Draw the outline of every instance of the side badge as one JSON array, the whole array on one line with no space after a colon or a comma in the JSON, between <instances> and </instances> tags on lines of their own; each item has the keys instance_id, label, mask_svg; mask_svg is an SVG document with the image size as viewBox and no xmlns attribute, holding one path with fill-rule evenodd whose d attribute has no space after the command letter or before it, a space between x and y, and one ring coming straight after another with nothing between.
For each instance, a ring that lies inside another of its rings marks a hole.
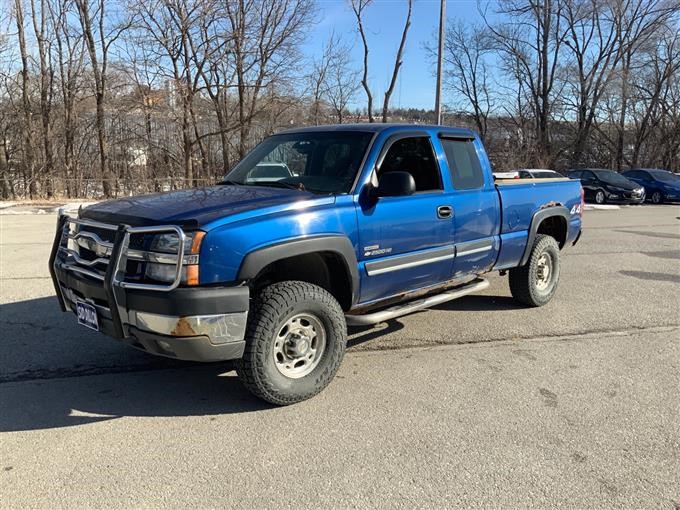
<instances>
[{"instance_id":1,"label":"side badge","mask_svg":"<svg viewBox=\"0 0 680 510\"><path fill-rule=\"evenodd\" d=\"M392 248L383 248L381 249L379 245L371 245L363 248L364 253L364 257L368 257L372 256L388 254L392 252Z\"/></svg>"}]
</instances>

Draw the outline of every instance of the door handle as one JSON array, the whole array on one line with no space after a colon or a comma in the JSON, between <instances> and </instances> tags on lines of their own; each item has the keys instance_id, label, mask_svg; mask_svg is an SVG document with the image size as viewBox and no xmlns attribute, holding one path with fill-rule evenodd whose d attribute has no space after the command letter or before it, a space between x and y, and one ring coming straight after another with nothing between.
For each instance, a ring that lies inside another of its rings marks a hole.
<instances>
[{"instance_id":1,"label":"door handle","mask_svg":"<svg viewBox=\"0 0 680 510\"><path fill-rule=\"evenodd\" d=\"M450 206L439 206L437 209L437 214L438 218L443 219L451 218L453 215L453 208Z\"/></svg>"}]
</instances>

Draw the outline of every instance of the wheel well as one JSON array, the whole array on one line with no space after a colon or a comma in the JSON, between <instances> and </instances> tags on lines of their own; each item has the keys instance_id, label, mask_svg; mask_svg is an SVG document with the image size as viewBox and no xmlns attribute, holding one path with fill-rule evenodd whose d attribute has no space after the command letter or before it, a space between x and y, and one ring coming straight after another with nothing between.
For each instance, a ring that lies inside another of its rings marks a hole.
<instances>
[{"instance_id":1,"label":"wheel well","mask_svg":"<svg viewBox=\"0 0 680 510\"><path fill-rule=\"evenodd\" d=\"M298 255L278 260L263 268L260 272L250 283L251 289L256 292L260 289L271 284L291 280L304 281L322 287L334 296L344 310L349 310L352 305L352 281L346 264L340 254L332 252L318 252Z\"/></svg>"},{"instance_id":2,"label":"wheel well","mask_svg":"<svg viewBox=\"0 0 680 510\"><path fill-rule=\"evenodd\" d=\"M567 238L567 223L565 218L561 216L551 216L541 221L536 232L538 234L543 234L552 236L558 243L561 250L564 246Z\"/></svg>"}]
</instances>

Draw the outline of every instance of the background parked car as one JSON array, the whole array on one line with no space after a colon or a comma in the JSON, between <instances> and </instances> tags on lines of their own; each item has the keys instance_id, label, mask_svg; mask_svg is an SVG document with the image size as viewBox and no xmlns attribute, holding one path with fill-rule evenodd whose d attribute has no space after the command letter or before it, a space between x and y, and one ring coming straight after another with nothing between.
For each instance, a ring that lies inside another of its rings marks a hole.
<instances>
[{"instance_id":1,"label":"background parked car","mask_svg":"<svg viewBox=\"0 0 680 510\"><path fill-rule=\"evenodd\" d=\"M574 179L580 179L585 195L586 201L593 201L598 204L603 204L607 202L632 203L642 203L645 199L645 189L635 182L614 171L605 169L579 169L568 171L568 177Z\"/></svg>"},{"instance_id":2,"label":"background parked car","mask_svg":"<svg viewBox=\"0 0 680 510\"><path fill-rule=\"evenodd\" d=\"M497 179L517 179L519 178L526 179L561 178L565 176L552 170L544 169L521 169L517 170L504 172L494 172L493 176Z\"/></svg>"},{"instance_id":3,"label":"background parked car","mask_svg":"<svg viewBox=\"0 0 680 510\"><path fill-rule=\"evenodd\" d=\"M519 170L520 178L532 178L536 179L555 178L563 178L563 175L555 171L547 169L523 169Z\"/></svg>"},{"instance_id":4,"label":"background parked car","mask_svg":"<svg viewBox=\"0 0 680 510\"><path fill-rule=\"evenodd\" d=\"M623 176L643 186L648 200L656 204L673 201L680 201L680 175L674 174L669 171L658 169L633 169L622 173Z\"/></svg>"}]
</instances>

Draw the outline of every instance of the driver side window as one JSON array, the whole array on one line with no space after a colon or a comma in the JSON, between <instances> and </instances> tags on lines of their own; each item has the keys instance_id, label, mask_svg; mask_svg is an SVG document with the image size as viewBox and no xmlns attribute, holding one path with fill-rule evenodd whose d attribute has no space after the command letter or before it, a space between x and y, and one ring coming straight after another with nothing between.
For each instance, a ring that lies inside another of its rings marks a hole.
<instances>
[{"instance_id":1,"label":"driver side window","mask_svg":"<svg viewBox=\"0 0 680 510\"><path fill-rule=\"evenodd\" d=\"M429 137L410 137L396 140L389 148L380 166L377 170L377 177L389 172L400 171L409 173L413 177L416 187L416 192L443 190L439 167L435 157Z\"/></svg>"}]
</instances>

